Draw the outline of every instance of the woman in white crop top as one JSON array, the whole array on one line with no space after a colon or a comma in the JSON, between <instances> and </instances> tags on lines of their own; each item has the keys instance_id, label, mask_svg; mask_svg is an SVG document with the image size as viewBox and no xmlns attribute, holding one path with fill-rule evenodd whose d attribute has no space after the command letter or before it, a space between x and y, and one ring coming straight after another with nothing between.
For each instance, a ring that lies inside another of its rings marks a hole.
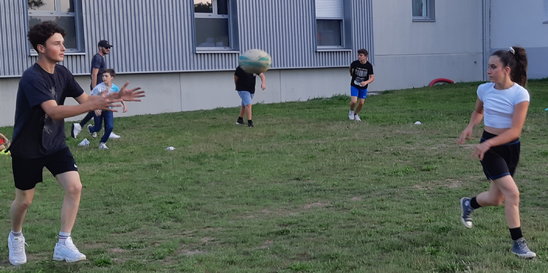
<instances>
[{"instance_id":1,"label":"woman in white crop top","mask_svg":"<svg viewBox=\"0 0 548 273\"><path fill-rule=\"evenodd\" d=\"M519 190L513 176L519 160L520 146L519 138L526 119L529 103L529 94L525 88L527 81L527 59L525 49L518 47L512 47L508 50L498 50L489 57L487 73L491 82L479 85L477 92L478 97L468 125L459 136L457 143L462 144L472 136L474 127L484 121L484 131L480 143L474 147L473 156L480 160L486 177L491 181L489 189L471 198L464 197L460 200L462 213L461 220L465 227L473 228L471 215L474 210L486 206L497 206L504 205L505 217L513 243L511 252L522 258L533 258L537 255L529 249L521 231L520 214L519 210L520 196Z\"/></svg>"}]
</instances>

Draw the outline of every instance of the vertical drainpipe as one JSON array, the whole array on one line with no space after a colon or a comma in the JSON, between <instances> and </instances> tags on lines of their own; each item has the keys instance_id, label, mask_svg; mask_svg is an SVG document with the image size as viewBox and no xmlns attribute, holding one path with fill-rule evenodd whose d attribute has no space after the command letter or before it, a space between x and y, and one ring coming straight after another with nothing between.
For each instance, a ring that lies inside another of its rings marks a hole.
<instances>
[{"instance_id":1,"label":"vertical drainpipe","mask_svg":"<svg viewBox=\"0 0 548 273\"><path fill-rule=\"evenodd\" d=\"M483 0L482 3L483 7L482 8L482 32L483 54L482 52L483 58L483 62L482 66L483 68L482 73L484 82L487 79L486 71L487 67L487 62L490 54L491 48L491 37L490 33L491 27L490 29L491 19L491 0Z\"/></svg>"}]
</instances>

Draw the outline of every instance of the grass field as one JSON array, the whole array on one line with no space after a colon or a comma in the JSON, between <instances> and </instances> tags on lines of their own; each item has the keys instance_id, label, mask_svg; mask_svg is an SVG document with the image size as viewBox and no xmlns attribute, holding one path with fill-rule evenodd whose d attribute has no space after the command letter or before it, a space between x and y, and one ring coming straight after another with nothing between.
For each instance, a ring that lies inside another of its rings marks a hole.
<instances>
[{"instance_id":1,"label":"grass field","mask_svg":"<svg viewBox=\"0 0 548 273\"><path fill-rule=\"evenodd\" d=\"M522 139L522 160L516 176L522 195L521 206L523 230L531 248L540 256L533 260L520 260L508 251L511 243L501 207L480 209L474 213L475 228L465 229L459 221L459 199L464 196L473 196L488 187L478 162L470 157L472 144L460 146L454 142L466 124L474 105L477 82L388 92L368 98L361 123L347 120L347 96L298 102L254 106L256 128L235 126L236 108L120 118L116 119L115 132L122 135L122 139L109 141L110 150L100 152L96 138L88 149L75 146L83 137L67 140L78 162L84 188L80 212L73 235L76 244L89 260L74 265L50 261L58 229L62 192L48 172L45 181L38 186L34 202L28 213L24 231L27 241L28 264L16 269L8 264L6 243L0 250L0 272L297 272L547 272L548 234L548 198L547 193L548 143L548 81L530 81L532 100ZM14 191L9 158L1 157L0 196L3 213L0 228L6 238L10 228L8 214ZM11 128L2 128L2 132L11 136ZM165 151L167 146L175 146L175 151Z\"/></svg>"}]
</instances>

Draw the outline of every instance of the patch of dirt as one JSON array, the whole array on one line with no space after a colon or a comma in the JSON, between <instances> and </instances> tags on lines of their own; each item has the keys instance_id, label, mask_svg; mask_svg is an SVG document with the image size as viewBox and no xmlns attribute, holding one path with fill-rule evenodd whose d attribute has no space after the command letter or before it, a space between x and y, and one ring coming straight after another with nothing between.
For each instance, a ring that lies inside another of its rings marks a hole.
<instances>
[{"instance_id":1,"label":"patch of dirt","mask_svg":"<svg viewBox=\"0 0 548 273\"><path fill-rule=\"evenodd\" d=\"M326 207L331 204L327 202L314 202L316 203L311 203L304 205L304 208L306 209L317 208L321 208Z\"/></svg>"}]
</instances>

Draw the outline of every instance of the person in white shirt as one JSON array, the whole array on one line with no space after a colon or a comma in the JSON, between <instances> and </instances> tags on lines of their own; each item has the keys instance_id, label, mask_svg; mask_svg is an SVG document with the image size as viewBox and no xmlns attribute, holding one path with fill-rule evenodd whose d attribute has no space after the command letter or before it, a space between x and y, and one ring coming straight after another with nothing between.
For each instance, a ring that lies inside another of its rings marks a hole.
<instances>
[{"instance_id":1,"label":"person in white shirt","mask_svg":"<svg viewBox=\"0 0 548 273\"><path fill-rule=\"evenodd\" d=\"M519 210L520 196L519 189L513 177L519 160L520 150L520 136L525 122L530 100L529 92L525 89L527 81L527 56L524 48L514 46L506 50L498 50L489 57L487 72L490 82L482 84L478 87L476 104L469 123L459 136L457 143L462 144L472 136L474 127L482 122L482 118L484 123L484 131L480 143L474 147L473 156L480 160L486 177L491 181L489 189L471 198L464 197L460 200L461 206L461 222L468 228L473 228L471 213L479 207L504 205L505 217L513 243L511 252L522 258L534 258L537 254L529 249L521 231L520 214Z\"/></svg>"},{"instance_id":2,"label":"person in white shirt","mask_svg":"<svg viewBox=\"0 0 548 273\"><path fill-rule=\"evenodd\" d=\"M104 120L104 134L100 140L99 149L108 149L106 143L110 137L112 133L114 126L114 121L113 112L108 110L95 110L94 117L94 126L88 125L88 129L90 133L94 138L101 129L101 127ZM106 69L101 76L103 81L94 88L91 93L92 96L103 96L107 95L111 93L116 93L120 91L119 87L112 82L115 76L115 71L112 69ZM127 112L127 106L122 99L121 103L123 107L123 113Z\"/></svg>"}]
</instances>

